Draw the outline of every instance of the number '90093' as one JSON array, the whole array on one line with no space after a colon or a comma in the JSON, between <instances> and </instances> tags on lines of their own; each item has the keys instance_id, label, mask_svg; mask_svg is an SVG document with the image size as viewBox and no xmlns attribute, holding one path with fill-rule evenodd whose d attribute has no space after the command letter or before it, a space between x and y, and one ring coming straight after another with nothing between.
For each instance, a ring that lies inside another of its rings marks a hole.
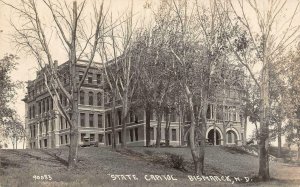
<instances>
[{"instance_id":1,"label":"number '90093'","mask_svg":"<svg viewBox=\"0 0 300 187\"><path fill-rule=\"evenodd\" d=\"M36 180L47 180L51 181L52 179L53 178L49 175L33 175L33 179Z\"/></svg>"}]
</instances>

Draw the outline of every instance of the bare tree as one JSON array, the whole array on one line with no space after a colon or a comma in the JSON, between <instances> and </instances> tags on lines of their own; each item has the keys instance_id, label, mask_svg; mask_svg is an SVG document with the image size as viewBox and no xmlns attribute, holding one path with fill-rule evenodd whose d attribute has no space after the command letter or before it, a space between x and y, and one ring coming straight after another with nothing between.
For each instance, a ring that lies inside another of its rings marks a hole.
<instances>
[{"instance_id":1,"label":"bare tree","mask_svg":"<svg viewBox=\"0 0 300 187\"><path fill-rule=\"evenodd\" d=\"M23 24L22 26L12 24L15 30L14 41L20 49L24 50L35 57L39 65L43 70L44 82L55 104L58 108L59 113L65 118L70 125L70 144L68 162L69 169L75 168L77 162L78 142L78 94L93 62L98 44L109 28L104 24L107 13L103 9L103 2L99 5L93 4L93 11L94 15L91 18L91 24L89 29L87 23L83 17L84 11L87 5L87 1L84 1L78 6L75 0L72 7L66 2L44 0L39 3L46 6L53 22L45 21L41 15L40 4L35 0L24 1L18 6L2 1L0 1L12 8L18 13L20 20ZM61 45L65 50L68 57L68 72L70 83L68 86L64 85L55 66L54 59L54 55L51 49L51 36L47 32L54 32L59 39L60 37ZM82 79L78 80L76 69L76 65L79 60L83 58L87 60L85 71ZM58 94L62 94L67 99L70 104L68 107L63 107ZM49 28L54 29L49 31ZM54 97L58 99L56 101Z\"/></svg>"},{"instance_id":2,"label":"bare tree","mask_svg":"<svg viewBox=\"0 0 300 187\"><path fill-rule=\"evenodd\" d=\"M126 147L127 128L127 124L129 112L131 108L132 101L136 90L138 79L138 69L143 48L135 48L136 36L134 32L136 28L136 25L133 20L133 1L130 6L130 11L122 18L118 18L115 22L117 26L111 29L111 31L109 39L104 41L103 45L99 46L98 51L99 57L109 63L105 64L104 65L105 74L107 83L112 94L113 106L112 117L113 115L113 131L114 131L116 120L114 120L116 117L116 99L121 103L122 107L121 117L122 131L122 136L121 147L124 148ZM114 23L111 15L111 23Z\"/></svg>"},{"instance_id":3,"label":"bare tree","mask_svg":"<svg viewBox=\"0 0 300 187\"><path fill-rule=\"evenodd\" d=\"M243 31L236 29L235 35L235 39L230 39L227 36L231 49L235 55L237 60L246 68L259 90L259 96L261 101L260 106L260 122L259 145L259 177L263 180L269 180L269 161L268 157L269 137L270 111L269 84L269 70L270 64L274 62L275 59L282 55L287 48L296 40L296 35L300 29L299 25L293 23L294 19L299 7L299 3L296 4L291 16L283 25L278 27L278 21L280 16L283 15L285 6L287 1L263 1L259 2L255 0L240 0L236 1L229 1L228 4L221 4L219 11L220 12L224 11L228 13L227 17L231 22L233 26L236 19L239 22ZM259 64L260 68L259 73L259 77L257 77L253 68L253 64ZM245 10L253 12L254 20L250 20ZM231 8L228 12L227 6ZM277 30L276 28L281 28Z\"/></svg>"}]
</instances>

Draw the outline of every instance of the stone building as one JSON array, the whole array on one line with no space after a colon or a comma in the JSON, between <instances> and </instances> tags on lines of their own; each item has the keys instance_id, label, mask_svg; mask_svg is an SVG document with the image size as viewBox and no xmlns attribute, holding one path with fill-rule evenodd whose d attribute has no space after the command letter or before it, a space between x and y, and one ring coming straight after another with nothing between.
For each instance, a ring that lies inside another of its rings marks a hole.
<instances>
[{"instance_id":1,"label":"stone building","mask_svg":"<svg viewBox=\"0 0 300 187\"><path fill-rule=\"evenodd\" d=\"M27 148L56 148L69 145L69 137L69 124L63 116L59 114L56 104L58 100L57 96L51 97L45 85L44 80L43 69L37 72L36 80L28 81L27 89L27 93L24 99L26 112L26 129L28 134L27 143ZM79 137L78 141L81 146L87 139L91 142L95 142L100 145L111 145L112 141L111 116L111 103L108 95L104 93L103 85L104 81L104 77L99 63L90 68L79 95L79 103L78 107L79 111L79 125ZM228 124L226 130L227 144L240 144L245 142L243 125L239 108L241 102L240 95L238 90L227 90L225 94L226 95L225 120ZM146 145L145 111L141 110L130 111L127 123L127 146L142 146ZM223 137L222 114L220 114L220 101L216 101L208 106L208 123L206 135L207 141L209 144L223 145ZM183 117L173 111L170 115L171 124L169 129L170 145L176 146L188 144L188 114L186 114L186 123L182 122ZM68 71L68 62L64 63L58 66L56 61L56 66L65 87L69 88ZM121 109L119 105L116 113L117 123L115 128L116 132L116 141L117 145L121 143ZM150 132L151 144L155 144L156 134L156 119L154 111L151 115L151 125ZM86 62L82 61L77 64L78 83L82 77L86 66ZM165 117L163 114L162 123L162 142L165 142ZM60 101L64 107L68 107L68 100L60 93Z\"/></svg>"}]
</instances>

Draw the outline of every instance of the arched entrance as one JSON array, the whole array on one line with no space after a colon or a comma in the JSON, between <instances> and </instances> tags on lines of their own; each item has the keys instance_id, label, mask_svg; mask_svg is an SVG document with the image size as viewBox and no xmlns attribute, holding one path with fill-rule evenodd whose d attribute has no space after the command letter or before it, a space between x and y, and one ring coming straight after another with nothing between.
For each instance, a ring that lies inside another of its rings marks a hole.
<instances>
[{"instance_id":1,"label":"arched entrance","mask_svg":"<svg viewBox=\"0 0 300 187\"><path fill-rule=\"evenodd\" d=\"M228 130L226 133L227 144L237 144L238 137L237 136L236 132L232 130Z\"/></svg>"},{"instance_id":2,"label":"arched entrance","mask_svg":"<svg viewBox=\"0 0 300 187\"><path fill-rule=\"evenodd\" d=\"M216 141L214 144L215 138L214 139L215 132L214 134L214 129L210 129L212 130L209 130L207 137L209 144L214 145L220 145L221 143L221 136L220 132L216 129Z\"/></svg>"}]
</instances>

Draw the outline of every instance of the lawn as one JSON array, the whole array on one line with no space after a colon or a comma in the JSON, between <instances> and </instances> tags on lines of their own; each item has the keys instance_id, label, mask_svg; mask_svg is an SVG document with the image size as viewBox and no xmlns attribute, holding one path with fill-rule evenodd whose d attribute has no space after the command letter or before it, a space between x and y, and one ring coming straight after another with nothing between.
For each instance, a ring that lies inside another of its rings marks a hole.
<instances>
[{"instance_id":1,"label":"lawn","mask_svg":"<svg viewBox=\"0 0 300 187\"><path fill-rule=\"evenodd\" d=\"M68 171L66 162L68 150L64 149L32 150L0 150L0 186L198 186L202 184L205 186L271 186L275 185L284 186L299 186L300 182L300 167L277 162L270 162L271 177L278 179L265 183L238 183L211 181L200 182L190 181L187 175L192 175L192 160L189 148L157 148L134 147L127 150L112 151L110 148L100 147L102 148L91 147L89 148L79 148L79 157L78 168L72 171ZM258 165L257 157L233 148L217 147L206 147L205 176L217 176L246 177L253 177L257 171ZM183 167L175 169L168 159L168 155L178 155L183 157ZM178 180L167 181L173 178Z\"/></svg>"}]
</instances>

